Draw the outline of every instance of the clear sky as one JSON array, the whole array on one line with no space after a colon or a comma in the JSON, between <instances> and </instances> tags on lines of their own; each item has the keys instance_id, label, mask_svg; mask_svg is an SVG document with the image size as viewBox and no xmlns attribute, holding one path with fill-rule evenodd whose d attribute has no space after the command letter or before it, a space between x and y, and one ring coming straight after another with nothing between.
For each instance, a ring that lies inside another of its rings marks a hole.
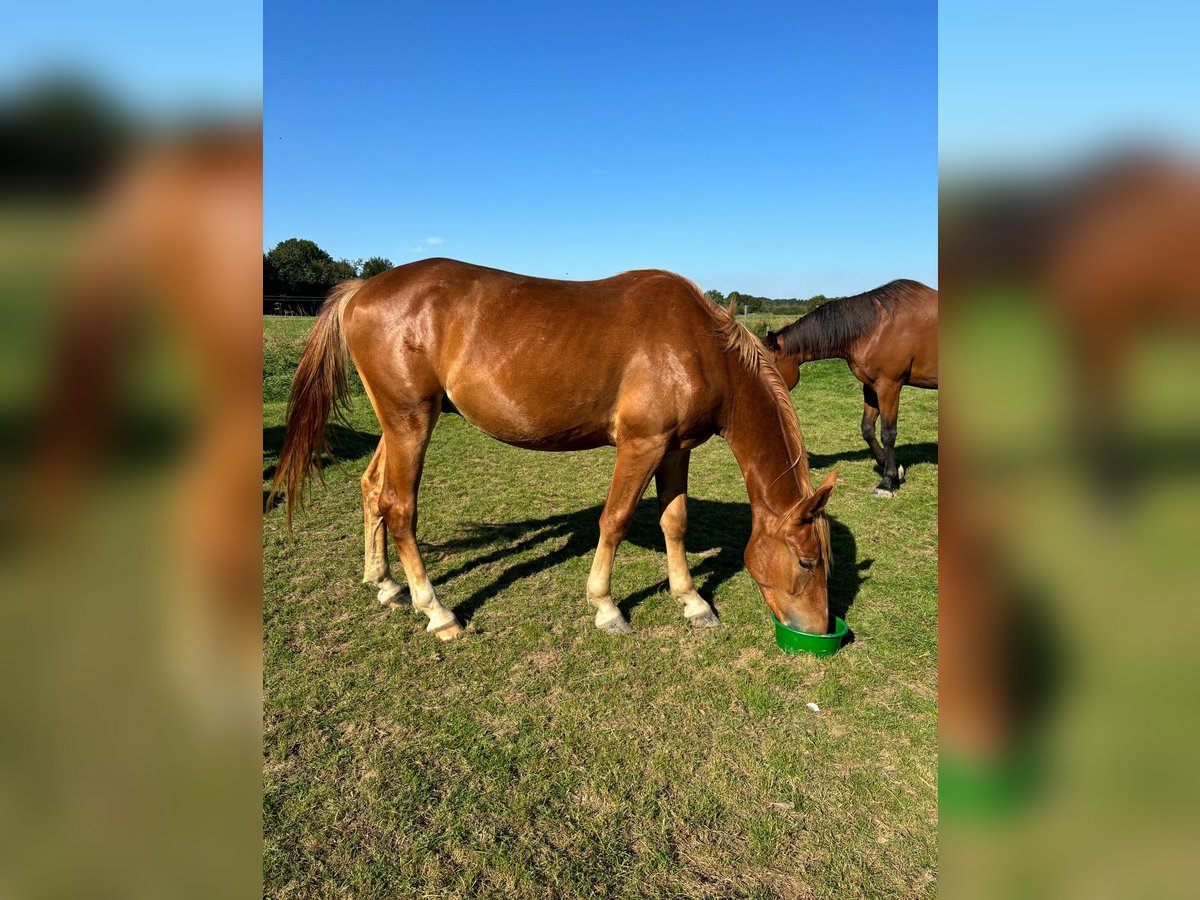
<instances>
[{"instance_id":1,"label":"clear sky","mask_svg":"<svg viewBox=\"0 0 1200 900\"><path fill-rule=\"evenodd\" d=\"M257 111L262 95L262 18L260 5L244 0L206 0L202 3L153 3L148 0L57 0L53 3L6 3L0 34L0 87L16 88L49 72L69 72L87 79L142 114L170 116L193 109L239 115Z\"/></svg>"},{"instance_id":2,"label":"clear sky","mask_svg":"<svg viewBox=\"0 0 1200 900\"><path fill-rule=\"evenodd\" d=\"M1200 5L1191 0L1148 0L1135 4L1105 0L948 0L939 6L941 159L952 170L1035 167L1075 161L1106 148L1135 141L1195 149L1200 146L1200 67L1197 63L1197 42L1200 35Z\"/></svg>"},{"instance_id":3,"label":"clear sky","mask_svg":"<svg viewBox=\"0 0 1200 900\"><path fill-rule=\"evenodd\" d=\"M899 276L937 284L937 11L933 2L627 3L554 2L316 3L271 1L264 19L264 247L290 237L309 237L337 257L387 256L397 264L438 254L534 275L587 279L641 267L670 268L713 288L782 297L858 292Z\"/></svg>"}]
</instances>

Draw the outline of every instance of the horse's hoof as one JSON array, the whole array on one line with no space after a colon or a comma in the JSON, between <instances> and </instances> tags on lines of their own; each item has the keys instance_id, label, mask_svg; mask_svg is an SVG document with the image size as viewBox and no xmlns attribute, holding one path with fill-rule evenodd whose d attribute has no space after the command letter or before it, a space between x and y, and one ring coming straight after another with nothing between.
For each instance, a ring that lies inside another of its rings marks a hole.
<instances>
[{"instance_id":1,"label":"horse's hoof","mask_svg":"<svg viewBox=\"0 0 1200 900\"><path fill-rule=\"evenodd\" d=\"M894 495L894 491L878 487L873 492L875 497L892 498Z\"/></svg>"},{"instance_id":2,"label":"horse's hoof","mask_svg":"<svg viewBox=\"0 0 1200 900\"><path fill-rule=\"evenodd\" d=\"M712 610L687 619L692 628L710 628L720 626L720 621Z\"/></svg>"},{"instance_id":3,"label":"horse's hoof","mask_svg":"<svg viewBox=\"0 0 1200 900\"><path fill-rule=\"evenodd\" d=\"M898 481L903 481L905 476L905 468L902 464L898 468Z\"/></svg>"},{"instance_id":4,"label":"horse's hoof","mask_svg":"<svg viewBox=\"0 0 1200 900\"><path fill-rule=\"evenodd\" d=\"M377 595L378 602L383 606L387 608L397 608L411 604L411 600L405 587L393 582L393 584L380 588Z\"/></svg>"},{"instance_id":5,"label":"horse's hoof","mask_svg":"<svg viewBox=\"0 0 1200 900\"><path fill-rule=\"evenodd\" d=\"M618 616L603 623L596 623L599 629L612 634L628 634L632 633L633 629L623 616Z\"/></svg>"},{"instance_id":6,"label":"horse's hoof","mask_svg":"<svg viewBox=\"0 0 1200 900\"><path fill-rule=\"evenodd\" d=\"M453 620L432 631L438 639L446 642L454 640L464 635L465 631L457 620Z\"/></svg>"}]
</instances>

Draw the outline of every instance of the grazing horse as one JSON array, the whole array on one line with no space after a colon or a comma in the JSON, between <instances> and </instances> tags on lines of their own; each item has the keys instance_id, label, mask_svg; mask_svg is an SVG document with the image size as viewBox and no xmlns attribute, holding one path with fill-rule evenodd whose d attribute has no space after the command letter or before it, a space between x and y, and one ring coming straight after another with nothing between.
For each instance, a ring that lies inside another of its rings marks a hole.
<instances>
[{"instance_id":1,"label":"grazing horse","mask_svg":"<svg viewBox=\"0 0 1200 900\"><path fill-rule=\"evenodd\" d=\"M364 582L379 588L379 602L393 606L401 588L390 578L384 524L394 539L415 608L430 618L427 629L446 641L462 633L460 622L436 597L416 543L417 494L427 443L447 399L468 422L498 440L523 448L560 452L615 445L615 469L600 523L600 540L585 590L599 629L624 633L631 628L609 594L613 558L651 477L656 479L660 522L665 537L671 593L692 625L718 625L711 606L697 593L684 556L689 451L717 433L727 441L742 471L752 509L752 533L743 560L777 619L810 633L828 631L829 529L823 510L836 483L835 471L815 490L810 483L803 440L786 386L760 342L688 280L666 271L633 271L598 281L574 282L534 278L446 259L429 259L392 269L368 280L346 281L329 293L297 368L289 400L286 433L272 490L287 491L288 516L326 448L324 428L331 411L347 402L346 349L354 360L382 428L383 438L362 480L365 530Z\"/></svg>"},{"instance_id":2,"label":"grazing horse","mask_svg":"<svg viewBox=\"0 0 1200 900\"><path fill-rule=\"evenodd\" d=\"M897 467L894 450L901 387L905 385L933 389L938 389L938 292L918 282L902 278L865 293L828 302L777 333L768 331L765 343L790 390L799 382L799 365L816 359L843 358L863 385L864 411L861 425L862 435L884 475L873 493L890 498L903 478L903 467ZM880 419L882 444L876 439L875 423Z\"/></svg>"}]
</instances>

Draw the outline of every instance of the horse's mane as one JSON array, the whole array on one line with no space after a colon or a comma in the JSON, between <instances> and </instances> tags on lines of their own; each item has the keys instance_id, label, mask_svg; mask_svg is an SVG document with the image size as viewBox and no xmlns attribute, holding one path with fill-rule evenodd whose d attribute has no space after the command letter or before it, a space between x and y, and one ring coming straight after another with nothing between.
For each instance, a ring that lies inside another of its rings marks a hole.
<instances>
[{"instance_id":1,"label":"horse's mane","mask_svg":"<svg viewBox=\"0 0 1200 900\"><path fill-rule=\"evenodd\" d=\"M829 301L780 331L777 336L782 352L791 355L805 354L818 358L836 357L846 353L855 342L870 332L877 324L881 311L890 314L899 307L917 302L929 290L922 283L906 279L898 279L864 293Z\"/></svg>"},{"instance_id":2,"label":"horse's mane","mask_svg":"<svg viewBox=\"0 0 1200 900\"><path fill-rule=\"evenodd\" d=\"M769 390L776 403L778 418L791 461L789 466L776 477L784 477L790 472L795 474L802 498L809 498L815 491L811 483L806 450L789 391L770 354L760 340L742 324L736 321L732 312L715 304L690 280L670 272L690 289L694 298L708 313L725 350L734 354L745 369L758 377ZM833 564L828 520L823 512L814 517L814 523L827 571L831 573Z\"/></svg>"},{"instance_id":3,"label":"horse's mane","mask_svg":"<svg viewBox=\"0 0 1200 900\"><path fill-rule=\"evenodd\" d=\"M777 406L778 415L791 461L789 469L796 471L803 497L812 494L806 450L787 386L762 342L727 311L708 302L705 298L718 335L724 343L725 349L735 354L745 369L757 375L768 388Z\"/></svg>"}]
</instances>

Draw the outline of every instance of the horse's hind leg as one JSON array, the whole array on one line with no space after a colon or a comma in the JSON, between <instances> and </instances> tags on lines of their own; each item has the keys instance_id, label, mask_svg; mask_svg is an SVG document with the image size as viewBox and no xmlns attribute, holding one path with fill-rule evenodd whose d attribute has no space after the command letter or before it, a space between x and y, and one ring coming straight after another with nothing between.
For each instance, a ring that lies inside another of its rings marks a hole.
<instances>
[{"instance_id":1,"label":"horse's hind leg","mask_svg":"<svg viewBox=\"0 0 1200 900\"><path fill-rule=\"evenodd\" d=\"M661 527L665 538L670 590L674 599L683 604L684 615L694 627L711 627L720 624L712 608L698 593L687 565L685 546L685 538L687 527L687 482L690 451L681 451L666 455L655 473Z\"/></svg>"},{"instance_id":2,"label":"horse's hind leg","mask_svg":"<svg viewBox=\"0 0 1200 900\"><path fill-rule=\"evenodd\" d=\"M899 485L901 476L895 460L895 442L897 431L898 408L901 385L895 382L881 382L876 384L876 391L878 396L881 422L881 433L884 456L884 472L882 480L873 493L878 496L891 497Z\"/></svg>"},{"instance_id":3,"label":"horse's hind leg","mask_svg":"<svg viewBox=\"0 0 1200 900\"><path fill-rule=\"evenodd\" d=\"M379 589L377 599L382 605L394 607L399 605L404 588L391 577L388 555L386 529L384 519L379 507L379 501L385 484L385 443L382 439L360 481L363 495L364 527L364 571L363 582Z\"/></svg>"},{"instance_id":4,"label":"horse's hind leg","mask_svg":"<svg viewBox=\"0 0 1200 900\"><path fill-rule=\"evenodd\" d=\"M398 556L405 573L414 607L429 618L428 630L444 641L464 633L454 614L439 602L427 574L416 542L417 496L426 448L439 412L437 399L423 402L404 412L390 410L384 419L388 422L385 438L386 449L384 453L385 481L379 502L379 509L395 541Z\"/></svg>"},{"instance_id":5,"label":"horse's hind leg","mask_svg":"<svg viewBox=\"0 0 1200 900\"><path fill-rule=\"evenodd\" d=\"M864 410L861 425L861 432L864 439L881 469L885 468L885 459L884 452L876 437L876 422L880 415L878 398L873 387L863 384Z\"/></svg>"},{"instance_id":6,"label":"horse's hind leg","mask_svg":"<svg viewBox=\"0 0 1200 900\"><path fill-rule=\"evenodd\" d=\"M661 443L647 440L631 440L618 446L613 478L600 521L600 539L587 584L586 594L588 603L597 609L595 623L598 628L615 633L628 633L632 629L610 596L612 566L616 550L626 534L636 508L663 456L664 449Z\"/></svg>"}]
</instances>

